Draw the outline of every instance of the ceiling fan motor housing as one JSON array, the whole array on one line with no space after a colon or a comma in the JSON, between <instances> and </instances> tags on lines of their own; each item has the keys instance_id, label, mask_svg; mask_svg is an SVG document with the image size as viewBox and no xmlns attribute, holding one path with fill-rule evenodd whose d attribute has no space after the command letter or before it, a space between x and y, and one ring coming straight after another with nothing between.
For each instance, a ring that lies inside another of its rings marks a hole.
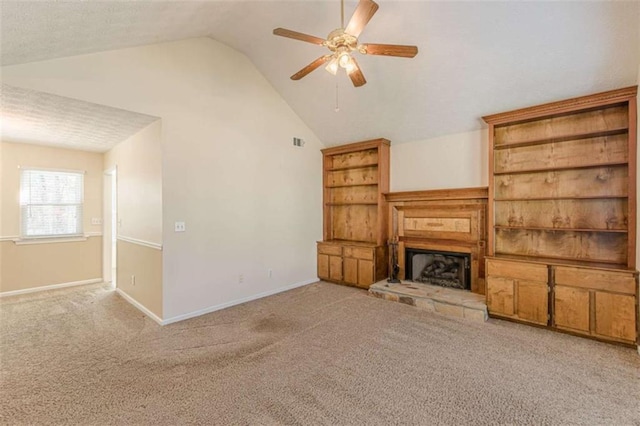
<instances>
[{"instance_id":1,"label":"ceiling fan motor housing","mask_svg":"<svg viewBox=\"0 0 640 426\"><path fill-rule=\"evenodd\" d=\"M349 52L357 50L358 42L357 38L345 32L343 28L340 28L333 31L329 34L325 43L324 43L332 52L336 52L340 51L340 48L346 48Z\"/></svg>"}]
</instances>

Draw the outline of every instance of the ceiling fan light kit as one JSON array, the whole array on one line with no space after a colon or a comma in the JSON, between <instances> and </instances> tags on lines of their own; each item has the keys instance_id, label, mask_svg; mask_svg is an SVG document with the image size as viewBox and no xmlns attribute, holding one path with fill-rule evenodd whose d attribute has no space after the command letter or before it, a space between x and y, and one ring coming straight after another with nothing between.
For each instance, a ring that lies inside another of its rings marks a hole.
<instances>
[{"instance_id":1,"label":"ceiling fan light kit","mask_svg":"<svg viewBox=\"0 0 640 426\"><path fill-rule=\"evenodd\" d=\"M366 84L366 80L352 52L358 52L362 54L414 58L418 52L417 46L377 44L358 44L358 37L378 9L378 4L371 0L360 0L356 9L347 26L344 28L344 0L341 0L342 27L333 31L324 39L306 34L282 28L275 29L272 34L327 47L332 53L322 56L291 76L291 80L299 80L327 62L325 69L336 76L339 68L344 68L356 88Z\"/></svg>"}]
</instances>

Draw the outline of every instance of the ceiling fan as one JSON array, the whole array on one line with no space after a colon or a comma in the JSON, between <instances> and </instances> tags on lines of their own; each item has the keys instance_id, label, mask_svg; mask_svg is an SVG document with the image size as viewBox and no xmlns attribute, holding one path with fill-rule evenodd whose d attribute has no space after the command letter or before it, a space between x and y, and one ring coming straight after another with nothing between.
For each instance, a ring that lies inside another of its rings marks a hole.
<instances>
[{"instance_id":1,"label":"ceiling fan","mask_svg":"<svg viewBox=\"0 0 640 426\"><path fill-rule=\"evenodd\" d=\"M306 34L282 28L273 29L273 34L327 47L332 53L320 57L290 77L294 80L299 80L327 62L326 70L335 75L340 67L345 69L355 87L363 86L367 82L357 62L351 53L356 51L362 54L391 56L413 58L418 52L418 48L414 46L381 44L358 44L358 37L380 6L372 0L360 0L354 13L346 27L344 25L344 0L341 0L341 27L333 31L324 39Z\"/></svg>"}]
</instances>

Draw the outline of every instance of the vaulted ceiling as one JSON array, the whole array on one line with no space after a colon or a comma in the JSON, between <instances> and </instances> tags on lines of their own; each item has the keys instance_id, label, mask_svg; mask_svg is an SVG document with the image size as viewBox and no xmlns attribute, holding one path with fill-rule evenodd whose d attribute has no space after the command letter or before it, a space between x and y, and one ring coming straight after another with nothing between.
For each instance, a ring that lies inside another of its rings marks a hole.
<instances>
[{"instance_id":1,"label":"vaulted ceiling","mask_svg":"<svg viewBox=\"0 0 640 426\"><path fill-rule=\"evenodd\" d=\"M448 134L481 129L482 115L636 84L640 54L640 2L533 2L378 1L380 8L360 37L361 42L417 45L420 53L413 59L366 56L357 57L368 83L360 88L354 88L344 73L334 77L320 68L298 82L288 77L326 52L322 47L271 35L274 28L282 27L322 37L340 25L340 0L321 1L159 1L126 2L114 1L55 2L1 1L1 60L3 66L199 36L210 36L246 54L272 85L325 144L332 145L375 137L386 137L397 143L421 140ZM358 2L348 0L346 4L345 18L350 17Z\"/></svg>"}]
</instances>

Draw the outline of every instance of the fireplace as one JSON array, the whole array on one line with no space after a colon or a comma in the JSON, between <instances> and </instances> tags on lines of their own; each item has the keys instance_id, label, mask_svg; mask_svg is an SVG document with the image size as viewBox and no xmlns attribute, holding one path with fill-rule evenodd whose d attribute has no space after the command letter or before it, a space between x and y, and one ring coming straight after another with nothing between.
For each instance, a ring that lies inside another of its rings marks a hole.
<instances>
[{"instance_id":1,"label":"fireplace","mask_svg":"<svg viewBox=\"0 0 640 426\"><path fill-rule=\"evenodd\" d=\"M485 294L485 281L484 260L487 237L485 222L487 214L487 188L467 188L401 192L385 194L385 198L390 204L390 221L389 234L393 240L397 242L397 252L398 280L413 280L422 270L415 273L406 268L408 263L407 250L423 250L429 253L436 252L467 257L468 268L459 268L458 273L464 269L470 274L457 279L464 282L464 288L469 289L472 293Z\"/></svg>"},{"instance_id":2,"label":"fireplace","mask_svg":"<svg viewBox=\"0 0 640 426\"><path fill-rule=\"evenodd\" d=\"M411 248L405 248L405 279L412 281L452 288L467 290L471 290L471 276L470 255L466 253L439 251Z\"/></svg>"}]
</instances>

